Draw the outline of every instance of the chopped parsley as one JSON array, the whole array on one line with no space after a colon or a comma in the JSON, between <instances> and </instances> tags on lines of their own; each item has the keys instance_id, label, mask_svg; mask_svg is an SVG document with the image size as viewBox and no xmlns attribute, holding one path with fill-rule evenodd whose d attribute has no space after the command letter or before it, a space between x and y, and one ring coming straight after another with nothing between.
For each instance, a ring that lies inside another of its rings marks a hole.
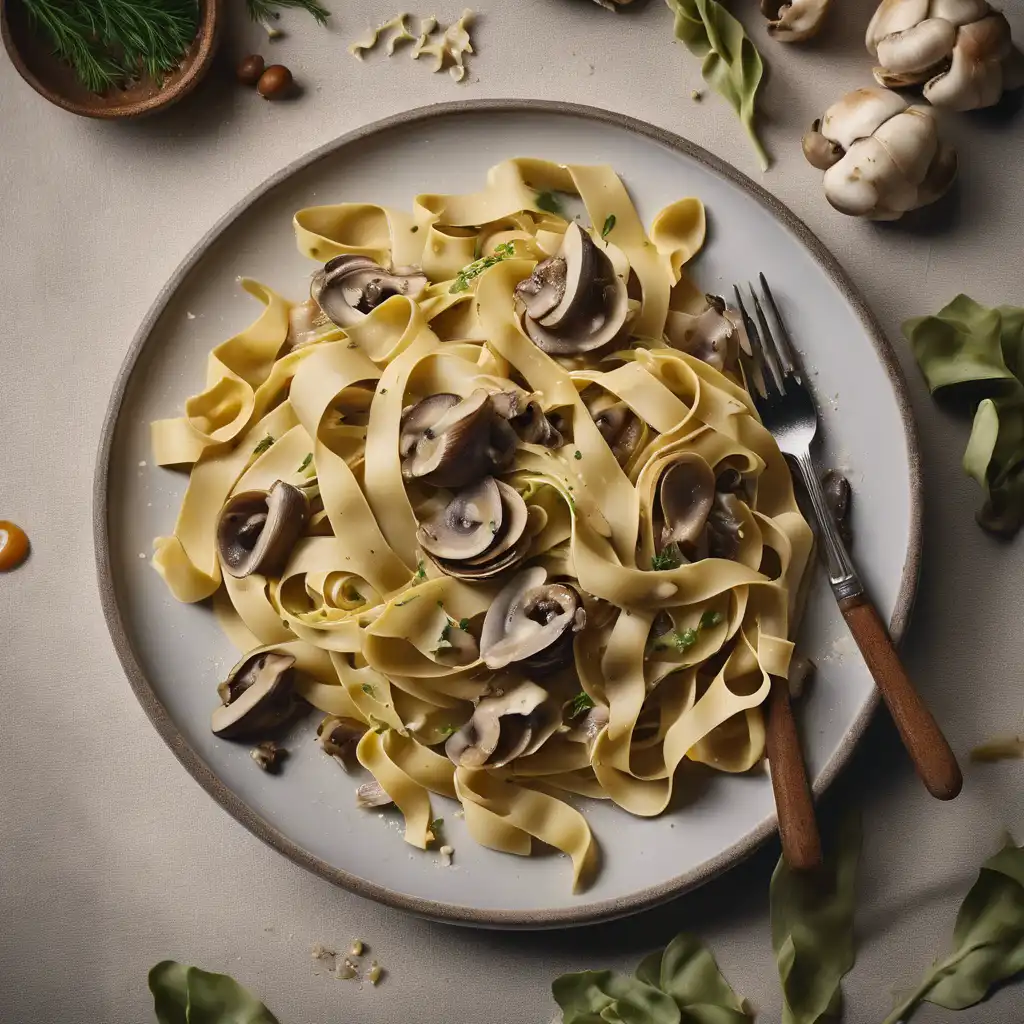
<instances>
[{"instance_id":1,"label":"chopped parsley","mask_svg":"<svg viewBox=\"0 0 1024 1024\"><path fill-rule=\"evenodd\" d=\"M514 242L508 242L497 245L492 255L478 259L468 265L459 272L449 290L449 294L457 294L468 290L470 281L474 279L491 267L515 255Z\"/></svg>"},{"instance_id":2,"label":"chopped parsley","mask_svg":"<svg viewBox=\"0 0 1024 1024\"><path fill-rule=\"evenodd\" d=\"M361 690L368 695L375 698L376 696L374 688L371 684L367 683L361 685Z\"/></svg>"},{"instance_id":3,"label":"chopped parsley","mask_svg":"<svg viewBox=\"0 0 1024 1024\"><path fill-rule=\"evenodd\" d=\"M440 842L442 838L441 830L442 830L444 822L443 818L438 818L431 821L429 827L429 831L432 833L434 842Z\"/></svg>"},{"instance_id":4,"label":"chopped parsley","mask_svg":"<svg viewBox=\"0 0 1024 1024\"><path fill-rule=\"evenodd\" d=\"M577 449L574 453L574 459L579 460L581 460L583 457L582 453L578 450Z\"/></svg>"},{"instance_id":5,"label":"chopped parsley","mask_svg":"<svg viewBox=\"0 0 1024 1024\"><path fill-rule=\"evenodd\" d=\"M299 467L298 472L303 472L309 467L313 459L313 455L310 451L305 457L303 461Z\"/></svg>"},{"instance_id":6,"label":"chopped parsley","mask_svg":"<svg viewBox=\"0 0 1024 1024\"><path fill-rule=\"evenodd\" d=\"M418 563L417 570L413 578L413 582L419 582L426 579L426 572L424 563L421 559Z\"/></svg>"},{"instance_id":7,"label":"chopped parsley","mask_svg":"<svg viewBox=\"0 0 1024 1024\"><path fill-rule=\"evenodd\" d=\"M707 610L702 615L699 624L699 629L705 629L712 628L720 623L723 617L719 611Z\"/></svg>"},{"instance_id":8,"label":"chopped parsley","mask_svg":"<svg viewBox=\"0 0 1024 1024\"><path fill-rule=\"evenodd\" d=\"M381 395L385 395L389 392L387 388L382 388L380 392Z\"/></svg>"},{"instance_id":9,"label":"chopped parsley","mask_svg":"<svg viewBox=\"0 0 1024 1024\"><path fill-rule=\"evenodd\" d=\"M411 233L417 233L419 229L419 225L415 225L410 229Z\"/></svg>"},{"instance_id":10,"label":"chopped parsley","mask_svg":"<svg viewBox=\"0 0 1024 1024\"><path fill-rule=\"evenodd\" d=\"M469 625L470 621L468 618L461 618L458 624L459 629L464 632L468 632Z\"/></svg>"},{"instance_id":11,"label":"chopped parsley","mask_svg":"<svg viewBox=\"0 0 1024 1024\"><path fill-rule=\"evenodd\" d=\"M567 716L568 720L573 720L584 712L594 707L595 703L591 697L585 692L581 690L570 702Z\"/></svg>"},{"instance_id":12,"label":"chopped parsley","mask_svg":"<svg viewBox=\"0 0 1024 1024\"><path fill-rule=\"evenodd\" d=\"M698 630L690 628L682 631L670 631L657 638L654 644L654 650L663 650L673 648L682 653L690 649L698 642Z\"/></svg>"},{"instance_id":13,"label":"chopped parsley","mask_svg":"<svg viewBox=\"0 0 1024 1024\"><path fill-rule=\"evenodd\" d=\"M449 723L439 728L439 734L442 739L446 739L457 731L457 727L454 725Z\"/></svg>"},{"instance_id":14,"label":"chopped parsley","mask_svg":"<svg viewBox=\"0 0 1024 1024\"><path fill-rule=\"evenodd\" d=\"M652 570L659 571L669 570L677 568L683 564L680 554L676 545L672 544L667 546L663 551L653 556L651 560L651 566Z\"/></svg>"},{"instance_id":15,"label":"chopped parsley","mask_svg":"<svg viewBox=\"0 0 1024 1024\"><path fill-rule=\"evenodd\" d=\"M269 449L274 444L275 440L269 433L266 437L261 440L253 450L253 455L257 456L261 455Z\"/></svg>"},{"instance_id":16,"label":"chopped parsley","mask_svg":"<svg viewBox=\"0 0 1024 1024\"><path fill-rule=\"evenodd\" d=\"M449 638L452 626L452 622L447 622L441 631L435 651L452 648L453 646Z\"/></svg>"},{"instance_id":17,"label":"chopped parsley","mask_svg":"<svg viewBox=\"0 0 1024 1024\"><path fill-rule=\"evenodd\" d=\"M557 195L551 191L542 191L537 193L535 203L538 209L555 215L564 216L562 205Z\"/></svg>"},{"instance_id":18,"label":"chopped parsley","mask_svg":"<svg viewBox=\"0 0 1024 1024\"><path fill-rule=\"evenodd\" d=\"M604 223L601 233L601 238L606 238L614 228L616 223L616 218L614 214L609 214Z\"/></svg>"}]
</instances>

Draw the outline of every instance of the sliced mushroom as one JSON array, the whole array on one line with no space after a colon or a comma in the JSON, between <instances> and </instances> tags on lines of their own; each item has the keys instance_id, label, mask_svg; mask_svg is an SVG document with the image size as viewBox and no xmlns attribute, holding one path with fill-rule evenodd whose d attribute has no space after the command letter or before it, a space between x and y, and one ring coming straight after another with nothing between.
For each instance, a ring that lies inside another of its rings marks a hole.
<instances>
[{"instance_id":1,"label":"sliced mushroom","mask_svg":"<svg viewBox=\"0 0 1024 1024\"><path fill-rule=\"evenodd\" d=\"M250 756L260 769L269 774L279 774L283 762L289 755L289 751L271 739L260 743L249 751Z\"/></svg>"},{"instance_id":2,"label":"sliced mushroom","mask_svg":"<svg viewBox=\"0 0 1024 1024\"><path fill-rule=\"evenodd\" d=\"M613 402L600 408L595 404L591 404L588 408L599 431L620 465L625 466L636 452L643 441L645 431L643 421L623 402Z\"/></svg>"},{"instance_id":3,"label":"sliced mushroom","mask_svg":"<svg viewBox=\"0 0 1024 1024\"><path fill-rule=\"evenodd\" d=\"M471 395L444 411L439 418L417 432L410 423L433 416L436 406L417 416L417 408L432 399L426 399L409 412L400 446L407 451L402 464L402 476L439 487L460 488L507 466L514 456L517 438L509 424L497 414L487 392L478 388ZM411 436L418 432L418 440Z\"/></svg>"},{"instance_id":4,"label":"sliced mushroom","mask_svg":"<svg viewBox=\"0 0 1024 1024\"><path fill-rule=\"evenodd\" d=\"M333 258L313 275L310 295L327 317L340 328L349 327L359 322L372 310L392 296L401 295L416 298L427 288L429 281L425 274L415 268L404 268L390 272L376 264L369 257L352 254L345 254Z\"/></svg>"},{"instance_id":5,"label":"sliced mushroom","mask_svg":"<svg viewBox=\"0 0 1024 1024\"><path fill-rule=\"evenodd\" d=\"M324 752L332 757L347 771L356 747L366 730L366 726L357 720L341 716L327 715L321 722L317 729L317 736L320 747Z\"/></svg>"},{"instance_id":6,"label":"sliced mushroom","mask_svg":"<svg viewBox=\"0 0 1024 1024\"><path fill-rule=\"evenodd\" d=\"M461 401L458 395L449 393L438 393L422 400L404 410L400 423L400 456L405 459L412 455L417 445L427 432L431 430L444 415Z\"/></svg>"},{"instance_id":7,"label":"sliced mushroom","mask_svg":"<svg viewBox=\"0 0 1024 1024\"><path fill-rule=\"evenodd\" d=\"M376 779L359 786L356 791L356 805L361 808L370 808L386 806L393 802L391 797Z\"/></svg>"},{"instance_id":8,"label":"sliced mushroom","mask_svg":"<svg viewBox=\"0 0 1024 1024\"><path fill-rule=\"evenodd\" d=\"M304 530L310 514L309 502L304 491L278 479L268 491L246 491L232 496L223 507L218 521L217 534L218 553L225 570L234 578L244 578L254 573L270 576L277 574L284 566L292 549Z\"/></svg>"},{"instance_id":9,"label":"sliced mushroom","mask_svg":"<svg viewBox=\"0 0 1024 1024\"><path fill-rule=\"evenodd\" d=\"M657 490L662 522L659 544L659 551L674 543L684 552L697 542L705 529L716 495L715 475L706 461L696 453L683 452L662 473Z\"/></svg>"},{"instance_id":10,"label":"sliced mushroom","mask_svg":"<svg viewBox=\"0 0 1024 1024\"><path fill-rule=\"evenodd\" d=\"M709 294L705 297L708 304L704 311L693 316L674 311L666 327L666 336L674 346L721 371L734 362L738 355L739 342L742 330L741 321L734 311L729 310L723 297Z\"/></svg>"},{"instance_id":11,"label":"sliced mushroom","mask_svg":"<svg viewBox=\"0 0 1024 1024\"><path fill-rule=\"evenodd\" d=\"M449 504L431 519L421 525L417 538L422 548L443 572L453 577L468 580L489 578L519 563L528 551L531 534L526 533L530 518L525 502L516 490L502 481L488 477L473 487L457 493Z\"/></svg>"},{"instance_id":12,"label":"sliced mushroom","mask_svg":"<svg viewBox=\"0 0 1024 1024\"><path fill-rule=\"evenodd\" d=\"M508 421L521 440L551 448L562 447L564 440L561 433L544 413L539 403L524 392L516 389L490 395L497 414Z\"/></svg>"},{"instance_id":13,"label":"sliced mushroom","mask_svg":"<svg viewBox=\"0 0 1024 1024\"><path fill-rule=\"evenodd\" d=\"M515 662L538 673L551 671L564 665L572 656L574 634L585 628L586 617L582 602L576 590L564 584L546 582L548 572L542 567L536 566L525 570L514 577L497 596L486 613L481 633L480 648L481 656L488 668L497 670Z\"/></svg>"},{"instance_id":14,"label":"sliced mushroom","mask_svg":"<svg viewBox=\"0 0 1024 1024\"><path fill-rule=\"evenodd\" d=\"M445 743L446 755L457 765L469 768L502 767L516 758L533 752L557 729L557 716L552 728L552 711L547 691L529 680L524 680L495 695L480 700L470 720Z\"/></svg>"},{"instance_id":15,"label":"sliced mushroom","mask_svg":"<svg viewBox=\"0 0 1024 1024\"><path fill-rule=\"evenodd\" d=\"M565 232L560 250L555 257L538 265L531 277L517 285L516 294L523 317L523 329L539 348L552 355L570 356L600 348L617 338L631 317L626 282L617 275L608 256L576 222L571 222Z\"/></svg>"},{"instance_id":16,"label":"sliced mushroom","mask_svg":"<svg viewBox=\"0 0 1024 1024\"><path fill-rule=\"evenodd\" d=\"M282 725L292 714L295 707L293 692L293 672L295 658L270 651L260 651L245 658L233 668L227 680L217 687L222 703L213 712L211 718L211 730L220 737L230 739L252 737Z\"/></svg>"}]
</instances>

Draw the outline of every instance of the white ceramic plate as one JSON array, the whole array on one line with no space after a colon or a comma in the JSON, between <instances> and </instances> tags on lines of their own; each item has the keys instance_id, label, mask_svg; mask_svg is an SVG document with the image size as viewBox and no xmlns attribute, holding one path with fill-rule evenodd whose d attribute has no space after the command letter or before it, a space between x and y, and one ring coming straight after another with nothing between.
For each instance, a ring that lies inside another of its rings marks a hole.
<instances>
[{"instance_id":1,"label":"white ceramic plate","mask_svg":"<svg viewBox=\"0 0 1024 1024\"><path fill-rule=\"evenodd\" d=\"M555 854L522 859L482 849L470 840L448 801L438 800L456 862L451 868L403 843L396 817L355 808L352 780L303 736L280 778L259 772L242 746L215 740L208 725L217 682L236 658L207 607L178 605L144 558L154 536L170 532L186 481L183 475L149 466L149 420L179 414L184 398L201 387L208 350L252 319L258 308L236 285L238 275L253 276L298 299L308 290L309 263L295 251L291 214L302 206L340 201L366 201L408 207L417 192L463 192L480 188L488 167L510 156L533 156L561 162L608 162L622 175L646 221L668 201L698 195L708 208L709 242L692 269L703 289L724 294L764 268L799 349L804 351L822 407L826 440L823 462L844 468L855 490L856 561L895 634L902 633L912 603L920 548L919 471L912 423L896 361L873 320L834 261L805 227L758 186L691 143L618 115L588 108L532 102L487 101L445 105L400 115L341 138L282 171L227 215L197 246L164 289L137 335L113 394L97 470L95 524L99 576L108 623L129 680L156 727L191 773L235 818L295 861L356 892L438 919L502 927L531 927L587 923L642 909L705 881L751 852L775 828L772 791L766 774L715 777L697 799L656 820L636 819L608 803L583 802L603 854L603 870L589 891L572 896L568 861ZM849 755L875 704L874 690L819 571L803 629L802 647L819 665L818 680L803 710L804 734L816 791L825 787Z\"/></svg>"}]
</instances>

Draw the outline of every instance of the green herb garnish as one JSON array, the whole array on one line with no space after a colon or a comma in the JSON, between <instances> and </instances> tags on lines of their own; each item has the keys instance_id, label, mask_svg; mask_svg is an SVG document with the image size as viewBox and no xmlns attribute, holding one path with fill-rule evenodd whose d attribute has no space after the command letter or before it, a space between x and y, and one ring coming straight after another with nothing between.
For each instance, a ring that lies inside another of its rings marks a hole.
<instances>
[{"instance_id":1,"label":"green herb garnish","mask_svg":"<svg viewBox=\"0 0 1024 1024\"><path fill-rule=\"evenodd\" d=\"M365 683L361 685L361 690L368 695L372 697L376 698L374 687L370 683Z\"/></svg>"},{"instance_id":2,"label":"green herb garnish","mask_svg":"<svg viewBox=\"0 0 1024 1024\"><path fill-rule=\"evenodd\" d=\"M492 255L477 260L462 269L458 274L449 290L449 294L457 294L468 290L470 281L474 279L491 267L515 255L514 243L508 242L497 245Z\"/></svg>"},{"instance_id":3,"label":"green herb garnish","mask_svg":"<svg viewBox=\"0 0 1024 1024\"><path fill-rule=\"evenodd\" d=\"M537 193L535 203L539 210L560 216L564 216L562 205L558 197L554 192L548 191L542 191Z\"/></svg>"},{"instance_id":4,"label":"green herb garnish","mask_svg":"<svg viewBox=\"0 0 1024 1024\"><path fill-rule=\"evenodd\" d=\"M257 456L261 455L269 449L274 444L275 440L269 433L266 437L261 440L253 450L253 455Z\"/></svg>"},{"instance_id":5,"label":"green herb garnish","mask_svg":"<svg viewBox=\"0 0 1024 1024\"><path fill-rule=\"evenodd\" d=\"M616 222L616 218L614 214L609 214L605 220L601 233L601 238L606 238L610 232L614 229Z\"/></svg>"},{"instance_id":6,"label":"green herb garnish","mask_svg":"<svg viewBox=\"0 0 1024 1024\"><path fill-rule=\"evenodd\" d=\"M413 578L413 582L419 582L426 579L425 563L421 560L418 563L416 572Z\"/></svg>"},{"instance_id":7,"label":"green herb garnish","mask_svg":"<svg viewBox=\"0 0 1024 1024\"><path fill-rule=\"evenodd\" d=\"M128 81L145 74L158 81L180 65L197 34L199 19L198 0L161 0L160 4L147 0L22 0L33 26L45 35L57 56L70 66L81 83L92 92L101 93L111 88L125 86Z\"/></svg>"},{"instance_id":8,"label":"green herb garnish","mask_svg":"<svg viewBox=\"0 0 1024 1024\"><path fill-rule=\"evenodd\" d=\"M699 622L699 629L710 629L719 624L722 620L723 616L719 611L708 610L703 613Z\"/></svg>"},{"instance_id":9,"label":"green herb garnish","mask_svg":"<svg viewBox=\"0 0 1024 1024\"><path fill-rule=\"evenodd\" d=\"M594 707L596 702L585 691L581 690L572 700L569 705L567 716L567 720L573 720L584 712Z\"/></svg>"},{"instance_id":10,"label":"green herb garnish","mask_svg":"<svg viewBox=\"0 0 1024 1024\"><path fill-rule=\"evenodd\" d=\"M578 450L577 449L574 453L574 459L577 460L581 460L583 457L582 453Z\"/></svg>"},{"instance_id":11,"label":"green herb garnish","mask_svg":"<svg viewBox=\"0 0 1024 1024\"><path fill-rule=\"evenodd\" d=\"M306 470L310 465L313 459L313 453L308 453L299 467L298 472L302 472Z\"/></svg>"},{"instance_id":12,"label":"green herb garnish","mask_svg":"<svg viewBox=\"0 0 1024 1024\"><path fill-rule=\"evenodd\" d=\"M651 568L655 571L662 571L674 569L680 567L683 563L678 548L674 543L666 547L663 551L653 556L651 560Z\"/></svg>"},{"instance_id":13,"label":"green herb garnish","mask_svg":"<svg viewBox=\"0 0 1024 1024\"><path fill-rule=\"evenodd\" d=\"M468 618L463 618L459 620L458 627L462 632L468 632L470 621Z\"/></svg>"},{"instance_id":14,"label":"green herb garnish","mask_svg":"<svg viewBox=\"0 0 1024 1024\"><path fill-rule=\"evenodd\" d=\"M453 646L449 639L452 626L452 622L448 622L442 629L437 644L435 651L451 648Z\"/></svg>"},{"instance_id":15,"label":"green herb garnish","mask_svg":"<svg viewBox=\"0 0 1024 1024\"><path fill-rule=\"evenodd\" d=\"M315 0L246 0L248 12L251 19L259 23L273 36L270 26L270 19L277 19L279 15L279 9L294 8L305 10L322 26L331 13Z\"/></svg>"}]
</instances>

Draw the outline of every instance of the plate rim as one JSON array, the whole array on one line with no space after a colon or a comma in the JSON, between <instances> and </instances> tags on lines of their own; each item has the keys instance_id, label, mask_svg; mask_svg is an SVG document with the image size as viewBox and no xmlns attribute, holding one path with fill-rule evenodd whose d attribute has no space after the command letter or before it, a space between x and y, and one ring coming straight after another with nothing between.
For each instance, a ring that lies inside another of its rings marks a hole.
<instances>
[{"instance_id":1,"label":"plate rim","mask_svg":"<svg viewBox=\"0 0 1024 1024\"><path fill-rule=\"evenodd\" d=\"M473 909L398 892L331 865L307 851L259 815L215 774L175 725L138 662L122 616L114 584L109 538L108 501L110 459L125 392L150 333L189 272L229 226L274 188L319 161L369 137L405 126L469 112L540 113L574 117L620 128L691 158L741 188L798 238L852 307L891 383L902 422L909 463L910 522L908 550L889 630L898 643L907 626L915 597L922 553L923 489L920 450L906 380L893 348L867 304L834 256L803 221L761 185L720 158L678 134L624 114L589 105L537 99L472 99L436 103L401 111L353 129L316 148L272 174L223 214L184 257L158 293L136 332L117 375L103 421L93 483L93 537L101 605L115 651L135 695L154 728L186 770L218 804L250 832L295 863L326 880L360 896L437 921L488 928L533 929L589 925L637 913L698 887L752 854L777 829L776 813L769 814L741 839L702 864L666 882L585 906L538 910ZM880 701L875 689L812 786L817 797L824 792L850 758Z\"/></svg>"}]
</instances>

